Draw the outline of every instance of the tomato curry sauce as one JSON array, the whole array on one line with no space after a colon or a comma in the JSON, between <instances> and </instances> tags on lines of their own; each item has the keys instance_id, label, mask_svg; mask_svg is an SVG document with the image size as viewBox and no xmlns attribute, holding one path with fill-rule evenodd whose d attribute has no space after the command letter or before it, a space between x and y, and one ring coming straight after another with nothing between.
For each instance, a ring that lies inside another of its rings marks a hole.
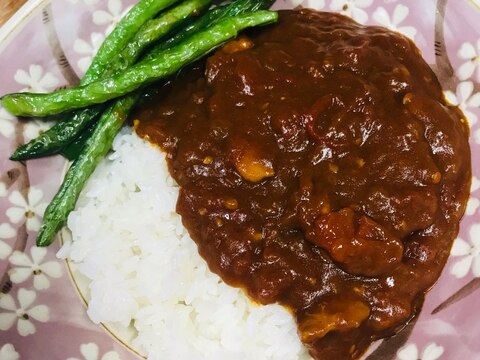
<instances>
[{"instance_id":1,"label":"tomato curry sauce","mask_svg":"<svg viewBox=\"0 0 480 360\"><path fill-rule=\"evenodd\" d=\"M299 335L315 359L347 359L360 357L373 340L395 334L419 312L426 291L435 283L446 261L468 198L471 175L468 125L459 109L446 104L438 81L414 44L403 36L380 27L365 27L341 15L303 10L281 12L278 24L252 31L223 47L205 62L182 74L155 98L136 111L136 133L165 150L171 174L181 187L176 209L211 270L233 286L242 287L253 300L263 304L278 302L289 308L297 320Z\"/></svg>"}]
</instances>

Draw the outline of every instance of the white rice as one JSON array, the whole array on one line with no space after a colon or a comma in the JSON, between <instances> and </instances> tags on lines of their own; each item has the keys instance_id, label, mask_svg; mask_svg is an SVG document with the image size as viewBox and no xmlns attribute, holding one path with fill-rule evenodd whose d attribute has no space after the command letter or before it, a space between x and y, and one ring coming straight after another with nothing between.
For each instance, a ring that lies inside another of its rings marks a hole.
<instances>
[{"instance_id":1,"label":"white rice","mask_svg":"<svg viewBox=\"0 0 480 360\"><path fill-rule=\"evenodd\" d=\"M178 187L169 175L165 160L161 152L131 133L131 129L125 129L115 140L112 153L99 166L89 181L68 221L68 225L73 235L73 242L67 242L58 254L78 264L78 270L90 280L90 295L88 314L92 321L126 327L133 326L137 332L131 345L150 359L214 359L274 359L289 360L310 358L298 337L293 317L280 305L259 306L252 303L241 290L228 286L216 275L210 272L204 260L199 256L196 246L182 225L180 217L175 211Z\"/></svg>"}]
</instances>

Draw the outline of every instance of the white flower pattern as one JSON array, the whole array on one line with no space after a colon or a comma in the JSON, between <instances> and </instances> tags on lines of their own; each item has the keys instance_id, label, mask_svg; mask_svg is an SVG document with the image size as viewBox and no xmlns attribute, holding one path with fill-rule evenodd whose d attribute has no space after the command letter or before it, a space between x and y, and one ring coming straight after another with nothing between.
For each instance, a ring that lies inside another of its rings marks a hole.
<instances>
[{"instance_id":1,"label":"white flower pattern","mask_svg":"<svg viewBox=\"0 0 480 360\"><path fill-rule=\"evenodd\" d=\"M302 4L303 0L289 0L290 5L294 8Z\"/></svg>"},{"instance_id":2,"label":"white flower pattern","mask_svg":"<svg viewBox=\"0 0 480 360\"><path fill-rule=\"evenodd\" d=\"M54 75L48 72L44 72L43 67L37 64L33 64L29 66L28 72L22 69L18 69L14 77L15 81L20 84L27 87L19 91L23 92L25 91L37 93L44 93L53 90L54 87L58 85L59 81Z\"/></svg>"},{"instance_id":3,"label":"white flower pattern","mask_svg":"<svg viewBox=\"0 0 480 360\"><path fill-rule=\"evenodd\" d=\"M23 134L24 136L24 140L27 142L37 137L43 132L49 129L54 123L53 121L35 120L32 119L30 120L24 124Z\"/></svg>"},{"instance_id":4,"label":"white flower pattern","mask_svg":"<svg viewBox=\"0 0 480 360\"><path fill-rule=\"evenodd\" d=\"M301 5L304 7L319 10L323 9L325 6L325 0L289 0L290 4L292 8L296 8L297 6Z\"/></svg>"},{"instance_id":5,"label":"white flower pattern","mask_svg":"<svg viewBox=\"0 0 480 360\"><path fill-rule=\"evenodd\" d=\"M90 43L82 39L76 39L73 47L75 52L83 56L83 57L78 60L77 64L80 69L84 72L86 72L105 37L102 33L93 32L90 36Z\"/></svg>"},{"instance_id":6,"label":"white flower pattern","mask_svg":"<svg viewBox=\"0 0 480 360\"><path fill-rule=\"evenodd\" d=\"M330 7L331 10L339 12L344 15L350 16L351 17L358 22L363 24L367 22L368 18L368 13L364 10L373 4L373 0L332 0Z\"/></svg>"},{"instance_id":7,"label":"white flower pattern","mask_svg":"<svg viewBox=\"0 0 480 360\"><path fill-rule=\"evenodd\" d=\"M473 138L476 144L480 144L480 129L477 129L473 134Z\"/></svg>"},{"instance_id":8,"label":"white flower pattern","mask_svg":"<svg viewBox=\"0 0 480 360\"><path fill-rule=\"evenodd\" d=\"M306 3L306 7L318 10L322 10L325 6L325 0L307 0Z\"/></svg>"},{"instance_id":9,"label":"white flower pattern","mask_svg":"<svg viewBox=\"0 0 480 360\"><path fill-rule=\"evenodd\" d=\"M41 202L43 197L43 193L41 190L31 186L28 190L27 200L19 191L13 191L8 198L10 202L14 206L7 209L6 214L11 222L16 224L23 220L26 220L27 230L32 231L38 231L41 224L40 220L48 203Z\"/></svg>"},{"instance_id":10,"label":"white flower pattern","mask_svg":"<svg viewBox=\"0 0 480 360\"><path fill-rule=\"evenodd\" d=\"M448 102L455 106L459 106L468 120L470 125L472 126L476 124L478 119L476 114L472 111L474 107L478 110L480 106L480 93L473 93L474 89L473 82L469 81L465 81L460 83L459 83L456 90L456 94L449 90L444 92L446 98Z\"/></svg>"},{"instance_id":11,"label":"white flower pattern","mask_svg":"<svg viewBox=\"0 0 480 360\"><path fill-rule=\"evenodd\" d=\"M17 360L21 359L19 354L15 349L13 345L9 343L3 345L0 349L0 360Z\"/></svg>"},{"instance_id":12,"label":"white flower pattern","mask_svg":"<svg viewBox=\"0 0 480 360\"><path fill-rule=\"evenodd\" d=\"M20 288L17 295L19 307L16 306L14 298L9 294L0 294L0 330L5 331L10 329L17 322L17 331L22 336L27 336L35 333L36 329L35 325L31 319L41 322L47 322L49 318L49 308L45 305L38 305L31 307L35 301L37 296L36 292L22 288Z\"/></svg>"},{"instance_id":13,"label":"white flower pattern","mask_svg":"<svg viewBox=\"0 0 480 360\"><path fill-rule=\"evenodd\" d=\"M47 249L34 246L30 248L31 259L24 253L16 250L9 258L10 263L15 266L9 270L9 275L12 282L16 284L24 282L33 275L33 284L36 290L44 290L50 288L50 281L48 277L55 278L61 277L62 273L60 264L56 261L50 261L42 263L47 253Z\"/></svg>"},{"instance_id":14,"label":"white flower pattern","mask_svg":"<svg viewBox=\"0 0 480 360\"><path fill-rule=\"evenodd\" d=\"M14 132L15 128L14 122L16 118L3 108L0 107L0 132L3 136L8 138L12 136Z\"/></svg>"},{"instance_id":15,"label":"white flower pattern","mask_svg":"<svg viewBox=\"0 0 480 360\"><path fill-rule=\"evenodd\" d=\"M472 176L472 180L470 192L470 196L465 213L466 216L473 216L477 211L480 207L480 199L478 198L478 194L475 193L480 189L480 180L476 176Z\"/></svg>"},{"instance_id":16,"label":"white flower pattern","mask_svg":"<svg viewBox=\"0 0 480 360\"><path fill-rule=\"evenodd\" d=\"M372 16L375 21L381 25L386 27L390 29L401 33L413 40L417 32L416 28L412 26L399 26L407 17L409 13L409 9L406 5L398 4L395 8L391 17L389 15L387 11L384 7L378 7L375 11Z\"/></svg>"},{"instance_id":17,"label":"white flower pattern","mask_svg":"<svg viewBox=\"0 0 480 360\"><path fill-rule=\"evenodd\" d=\"M122 10L122 0L108 0L108 6L107 4L108 11L102 10L98 10L93 13L93 22L98 25L108 25L105 33L109 34L121 19L128 11L132 7L128 7Z\"/></svg>"},{"instance_id":18,"label":"white flower pattern","mask_svg":"<svg viewBox=\"0 0 480 360\"><path fill-rule=\"evenodd\" d=\"M474 277L480 277L480 223L470 225L469 234L469 243L460 237L455 240L451 252L451 258L460 257L460 259L454 262L450 269L451 274L458 278L464 278L469 272L471 268Z\"/></svg>"},{"instance_id":19,"label":"white flower pattern","mask_svg":"<svg viewBox=\"0 0 480 360\"><path fill-rule=\"evenodd\" d=\"M3 240L12 238L16 235L16 231L10 224L6 223L2 224L0 224L0 260L6 259L10 254L12 250L11 246L4 241Z\"/></svg>"},{"instance_id":20,"label":"white flower pattern","mask_svg":"<svg viewBox=\"0 0 480 360\"><path fill-rule=\"evenodd\" d=\"M458 51L458 57L465 61L462 65L457 68L456 73L460 80L467 80L473 76L475 81L480 82L480 39L478 39L475 45L471 43L467 42L463 43Z\"/></svg>"},{"instance_id":21,"label":"white flower pattern","mask_svg":"<svg viewBox=\"0 0 480 360\"><path fill-rule=\"evenodd\" d=\"M5 183L0 181L0 198L5 197L7 194L7 188Z\"/></svg>"},{"instance_id":22,"label":"white flower pattern","mask_svg":"<svg viewBox=\"0 0 480 360\"><path fill-rule=\"evenodd\" d=\"M399 360L435 360L439 359L444 352L444 348L433 342L428 344L423 350L420 355L416 344L411 343L402 348L397 352L397 356Z\"/></svg>"},{"instance_id":23,"label":"white flower pattern","mask_svg":"<svg viewBox=\"0 0 480 360\"><path fill-rule=\"evenodd\" d=\"M84 0L83 1L85 4L90 6L95 4L98 3L99 0ZM80 3L78 2L83 0L80 0L66 0L69 1L71 3L75 4Z\"/></svg>"},{"instance_id":24,"label":"white flower pattern","mask_svg":"<svg viewBox=\"0 0 480 360\"><path fill-rule=\"evenodd\" d=\"M5 326L5 318L10 322L11 315L2 310L13 312L14 319L11 328L18 317L17 330L23 336L36 332L32 319L42 322L48 320L48 309L45 305L38 305L30 308L36 298L35 292L22 289L18 290L18 310L13 296L0 294L0 329ZM51 90L58 84L58 80L39 66L34 64L27 70L18 70L14 80L27 87L21 91L44 92ZM470 267L475 276L480 273L480 265L476 265L480 251L480 243L473 240L480 237L480 231L472 226L470 230L470 244L459 238L455 243L464 243L454 246L456 255L451 256L463 257L454 266L463 261L457 272L468 274ZM464 62L457 70L457 74L462 81L470 79L480 81L480 39L476 44L464 43L457 54ZM405 6L398 4L390 16L385 8L379 7L372 13L372 18L379 23L413 38L416 34L416 28L401 25L408 15L408 11L396 9ZM443 347L431 342L420 351L416 344L409 344L398 351L397 355L400 360L439 360L444 351ZM331 0L331 9L339 11L364 24L368 19L368 15L365 9L372 4L373 0ZM456 93L449 97L462 107L472 126L479 120L471 108L478 108L478 94L473 94L473 89L469 92L469 85L462 85L463 89L457 88ZM49 262L41 264L45 255L32 253L38 251L31 248L31 260L27 255L15 252L9 259L19 267L12 270L11 276L23 278L24 274L15 274L16 269L25 274L28 270L28 277L20 282L25 281L34 271L34 265L45 266ZM92 34L89 42L79 39L74 42L74 51L83 56L78 63L79 69L86 70L97 50L103 34L95 33L98 38L94 39ZM107 32L108 34L123 14L120 0L108 0L108 11L97 11L93 18L96 25L108 25ZM110 351L100 356L99 345L92 343L80 345L82 360L116 360L121 358L115 351ZM5 260L11 252L11 247L1 240L12 238L17 233L10 224L0 224L0 258ZM13 204L22 210L29 225L29 210L33 212L35 220L30 221L30 229L36 228L36 217L44 211L36 211L44 205L32 203L28 194L27 199ZM8 138L13 134L15 118L0 107L0 134ZM27 140L36 137L38 133L48 128L50 124L35 120L25 124L24 135ZM20 356L11 343L0 347L0 360L17 360ZM300 4L320 10L325 7L325 0L289 0L295 6ZM478 197L471 197L466 210L466 215L474 215L479 208ZM100 0L66 0L74 4L83 3L89 6L98 3ZM480 129L471 132L475 142L480 145ZM0 198L7 195L5 184L0 183ZM16 210L11 215L15 220L20 213ZM386 4L398 2L396 0L383 0ZM479 189L472 183L472 193ZM39 287L46 286L41 279ZM2 244L6 245L5 249L2 253ZM17 192L15 199L19 200ZM78 360L76 357L68 360ZM475 236L471 235L475 229ZM50 280L45 276L47 283Z\"/></svg>"},{"instance_id":25,"label":"white flower pattern","mask_svg":"<svg viewBox=\"0 0 480 360\"><path fill-rule=\"evenodd\" d=\"M106 353L100 358L99 357L99 348L97 344L93 343L85 343L87 344L82 344L80 347L80 352L82 355L84 360L120 360L120 357L118 353L114 351L110 351ZM79 360L81 359L75 358L69 358L66 360Z\"/></svg>"}]
</instances>

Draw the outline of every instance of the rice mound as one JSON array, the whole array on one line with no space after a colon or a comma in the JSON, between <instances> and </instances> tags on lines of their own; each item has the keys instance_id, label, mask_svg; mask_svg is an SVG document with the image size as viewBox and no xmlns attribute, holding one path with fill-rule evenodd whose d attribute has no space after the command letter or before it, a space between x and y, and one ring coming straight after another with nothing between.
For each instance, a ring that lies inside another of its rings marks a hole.
<instances>
[{"instance_id":1,"label":"rice mound","mask_svg":"<svg viewBox=\"0 0 480 360\"><path fill-rule=\"evenodd\" d=\"M81 195L76 208L68 217L68 227L72 233L72 241L66 242L59 253L59 257L67 257L78 265L78 270L90 280L90 298L87 312L93 322L134 328L136 333L131 345L150 359L242 359L293 359L308 359L308 354L298 337L293 317L280 305L259 306L251 302L241 290L226 285L217 275L210 272L204 260L199 256L196 245L183 226L175 208L179 188L169 174L164 156L160 151L136 136L129 127L116 137L113 147L113 152L98 166Z\"/></svg>"}]
</instances>

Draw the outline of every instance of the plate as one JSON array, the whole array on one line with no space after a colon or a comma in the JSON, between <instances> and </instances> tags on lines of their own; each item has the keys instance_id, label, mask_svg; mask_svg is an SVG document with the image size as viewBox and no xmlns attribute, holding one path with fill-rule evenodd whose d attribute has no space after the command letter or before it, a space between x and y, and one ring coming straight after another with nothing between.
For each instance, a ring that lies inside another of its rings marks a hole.
<instances>
[{"instance_id":1,"label":"plate","mask_svg":"<svg viewBox=\"0 0 480 360\"><path fill-rule=\"evenodd\" d=\"M460 106L470 122L473 171L472 191L459 236L455 241L452 254L437 284L427 296L422 312L416 321L395 337L376 343L365 357L369 359L433 360L440 359L480 359L480 328L477 324L480 278L480 84L480 0L278 0L274 8L311 7L320 10L341 12L364 24L382 25L405 34L413 39L439 78L449 101ZM60 245L58 241L46 250L34 246L35 234L41 222L41 214L59 186L66 162L59 157L29 161L24 164L9 161L8 156L17 145L29 140L51 125L38 119L30 122L19 121L0 107L0 359L83 359L88 360L137 359L142 358L130 349L128 344L133 334L128 330L92 324L86 314L85 302L88 298L88 282L79 276L73 265L56 258ZM1 71L0 94L26 89L37 92L44 92L75 84L88 65L101 41L134 2L125 0L30 0L0 31L0 57Z\"/></svg>"}]
</instances>

